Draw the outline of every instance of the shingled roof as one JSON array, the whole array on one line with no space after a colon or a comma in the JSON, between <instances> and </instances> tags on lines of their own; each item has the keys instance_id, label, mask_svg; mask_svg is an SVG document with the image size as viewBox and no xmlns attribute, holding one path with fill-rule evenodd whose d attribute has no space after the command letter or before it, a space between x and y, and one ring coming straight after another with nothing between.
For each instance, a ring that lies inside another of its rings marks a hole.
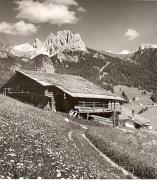
<instances>
[{"instance_id":1,"label":"shingled roof","mask_svg":"<svg viewBox=\"0 0 157 180\"><path fill-rule=\"evenodd\" d=\"M32 71L25 70L21 70L19 71L15 71L22 74L32 79L43 86L55 86L62 90L73 97L93 98L108 99L113 99L121 101L125 101L123 98L119 97L104 89L103 89L87 80L79 76L63 74L53 73L48 73Z\"/></svg>"}]
</instances>

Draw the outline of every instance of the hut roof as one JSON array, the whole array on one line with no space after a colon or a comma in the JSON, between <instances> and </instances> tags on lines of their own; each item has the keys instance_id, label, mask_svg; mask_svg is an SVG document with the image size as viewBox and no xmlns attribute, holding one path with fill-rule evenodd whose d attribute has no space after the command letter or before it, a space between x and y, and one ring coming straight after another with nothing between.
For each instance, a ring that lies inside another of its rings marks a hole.
<instances>
[{"instance_id":1,"label":"hut roof","mask_svg":"<svg viewBox=\"0 0 157 180\"><path fill-rule=\"evenodd\" d=\"M142 126L145 125L150 125L150 120L147 119L141 116L137 115L136 114L134 118L132 118L132 120L133 122Z\"/></svg>"},{"instance_id":2,"label":"hut roof","mask_svg":"<svg viewBox=\"0 0 157 180\"><path fill-rule=\"evenodd\" d=\"M55 86L62 90L73 97L93 98L108 99L113 99L121 101L125 101L124 99L113 94L104 89L103 89L87 80L79 76L63 74L53 73L48 73L32 71L24 70L20 70L15 72L20 73L32 79L37 82L43 86Z\"/></svg>"}]
</instances>

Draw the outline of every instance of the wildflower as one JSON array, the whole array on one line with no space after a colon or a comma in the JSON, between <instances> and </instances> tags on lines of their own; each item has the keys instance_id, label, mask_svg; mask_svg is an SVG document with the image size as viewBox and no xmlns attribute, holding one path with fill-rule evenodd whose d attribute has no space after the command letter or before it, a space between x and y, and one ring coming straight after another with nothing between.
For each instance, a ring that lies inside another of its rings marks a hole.
<instances>
[{"instance_id":1,"label":"wildflower","mask_svg":"<svg viewBox=\"0 0 157 180\"><path fill-rule=\"evenodd\" d=\"M9 149L10 152L14 151L14 149L10 148Z\"/></svg>"},{"instance_id":2,"label":"wildflower","mask_svg":"<svg viewBox=\"0 0 157 180\"><path fill-rule=\"evenodd\" d=\"M22 180L25 178L21 177L18 179Z\"/></svg>"},{"instance_id":3,"label":"wildflower","mask_svg":"<svg viewBox=\"0 0 157 180\"><path fill-rule=\"evenodd\" d=\"M19 168L19 169L24 167L24 164L22 163L17 163L17 168Z\"/></svg>"},{"instance_id":4,"label":"wildflower","mask_svg":"<svg viewBox=\"0 0 157 180\"><path fill-rule=\"evenodd\" d=\"M58 178L61 177L61 173L60 170L56 170L57 172L57 176Z\"/></svg>"},{"instance_id":5,"label":"wildflower","mask_svg":"<svg viewBox=\"0 0 157 180\"><path fill-rule=\"evenodd\" d=\"M37 165L40 167L43 165L40 163Z\"/></svg>"},{"instance_id":6,"label":"wildflower","mask_svg":"<svg viewBox=\"0 0 157 180\"><path fill-rule=\"evenodd\" d=\"M14 153L10 153L7 155L14 157L17 155Z\"/></svg>"}]
</instances>

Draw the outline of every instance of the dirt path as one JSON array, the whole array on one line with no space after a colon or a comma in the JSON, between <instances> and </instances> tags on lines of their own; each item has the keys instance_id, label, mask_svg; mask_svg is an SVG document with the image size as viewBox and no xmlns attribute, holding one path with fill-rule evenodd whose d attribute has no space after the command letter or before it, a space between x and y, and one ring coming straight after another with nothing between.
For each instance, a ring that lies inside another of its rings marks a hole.
<instances>
[{"instance_id":1,"label":"dirt path","mask_svg":"<svg viewBox=\"0 0 157 180\"><path fill-rule=\"evenodd\" d=\"M69 124L71 125L71 129L68 133L68 137L70 141L73 141L74 145L74 149L75 147L78 151L80 155L80 156L88 167L90 172L97 175L98 176L94 178L113 178L111 179L127 178L132 177L129 172L122 168L112 161L97 149L85 136L85 132L87 129L87 127L81 124L80 123L80 128L77 129L73 127L76 125L74 124L70 121Z\"/></svg>"},{"instance_id":2,"label":"dirt path","mask_svg":"<svg viewBox=\"0 0 157 180\"><path fill-rule=\"evenodd\" d=\"M126 177L135 178L137 178L135 176L126 170L122 167L121 167L117 164L114 162L108 157L95 147L89 139L83 134L82 133L82 137L88 142L91 147L93 147L93 149L95 149L99 155L100 156L104 159L104 161L108 162L110 165L118 170L120 170Z\"/></svg>"}]
</instances>

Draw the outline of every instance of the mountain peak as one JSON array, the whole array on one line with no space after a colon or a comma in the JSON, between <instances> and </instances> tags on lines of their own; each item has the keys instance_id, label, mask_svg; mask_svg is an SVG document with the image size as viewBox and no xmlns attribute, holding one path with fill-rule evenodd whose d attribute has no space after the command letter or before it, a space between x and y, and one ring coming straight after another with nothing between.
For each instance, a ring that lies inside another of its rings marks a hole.
<instances>
[{"instance_id":1,"label":"mountain peak","mask_svg":"<svg viewBox=\"0 0 157 180\"><path fill-rule=\"evenodd\" d=\"M29 51L33 50L33 46L32 48L31 44L27 43L25 43L20 45L14 46L15 51L16 50L23 51Z\"/></svg>"},{"instance_id":2,"label":"mountain peak","mask_svg":"<svg viewBox=\"0 0 157 180\"><path fill-rule=\"evenodd\" d=\"M142 43L139 47L140 50L149 49L149 48L153 49L157 48L157 44L152 44L146 43Z\"/></svg>"},{"instance_id":3,"label":"mountain peak","mask_svg":"<svg viewBox=\"0 0 157 180\"><path fill-rule=\"evenodd\" d=\"M15 46L11 48L11 54L12 54L18 57L23 57L30 58L34 52L34 49L32 45L28 43L23 43L25 44L22 44Z\"/></svg>"},{"instance_id":4,"label":"mountain peak","mask_svg":"<svg viewBox=\"0 0 157 180\"><path fill-rule=\"evenodd\" d=\"M68 30L63 30L65 31L58 31L56 36L52 33L49 35L44 43L44 46L46 50L49 54L51 56L56 53L61 52L65 50L78 51L78 50L82 51L86 51L86 46L84 42L82 41L81 36L77 33L78 34L73 34L72 32Z\"/></svg>"}]
</instances>

